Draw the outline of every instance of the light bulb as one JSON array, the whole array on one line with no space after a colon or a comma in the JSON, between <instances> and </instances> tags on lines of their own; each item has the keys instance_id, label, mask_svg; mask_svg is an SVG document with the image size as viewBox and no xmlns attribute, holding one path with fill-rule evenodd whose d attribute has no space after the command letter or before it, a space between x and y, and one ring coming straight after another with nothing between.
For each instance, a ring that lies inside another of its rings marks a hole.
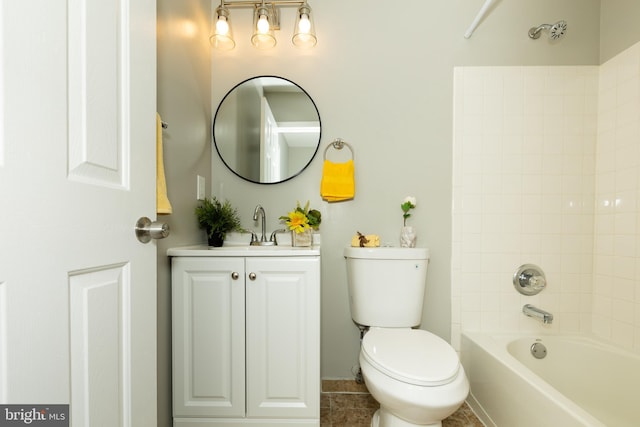
<instances>
[{"instance_id":1,"label":"light bulb","mask_svg":"<svg viewBox=\"0 0 640 427\"><path fill-rule=\"evenodd\" d=\"M300 19L298 24L298 28L300 33L309 33L311 26L311 25L308 14L301 14Z\"/></svg>"},{"instance_id":2,"label":"light bulb","mask_svg":"<svg viewBox=\"0 0 640 427\"><path fill-rule=\"evenodd\" d=\"M216 33L220 35L227 35L229 31L229 25L225 17L224 16L220 16L217 21L216 24Z\"/></svg>"},{"instance_id":3,"label":"light bulb","mask_svg":"<svg viewBox=\"0 0 640 427\"><path fill-rule=\"evenodd\" d=\"M260 33L265 34L269 32L270 25L269 24L268 17L265 15L260 15L259 19L257 23L257 28Z\"/></svg>"}]
</instances>

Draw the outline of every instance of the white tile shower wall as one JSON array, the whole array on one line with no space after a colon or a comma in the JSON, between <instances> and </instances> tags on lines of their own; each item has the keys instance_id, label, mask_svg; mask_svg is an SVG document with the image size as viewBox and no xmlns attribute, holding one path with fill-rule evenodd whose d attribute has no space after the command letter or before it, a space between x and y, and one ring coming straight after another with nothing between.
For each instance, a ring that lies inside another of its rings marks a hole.
<instances>
[{"instance_id":1,"label":"white tile shower wall","mask_svg":"<svg viewBox=\"0 0 640 427\"><path fill-rule=\"evenodd\" d=\"M452 345L459 350L461 330L506 331L536 331L549 330L565 332L589 331L591 327L591 301L593 250L595 146L596 142L598 67L592 66L570 67L462 67L454 69L453 236L452 271ZM546 272L548 287L540 295L527 297L517 293L512 284L513 274L520 264L535 263ZM521 314L522 305L531 303L554 314L553 325L545 326Z\"/></svg>"},{"instance_id":2,"label":"white tile shower wall","mask_svg":"<svg viewBox=\"0 0 640 427\"><path fill-rule=\"evenodd\" d=\"M594 334L640 353L640 103L640 44L637 44L600 66L598 117L598 136L596 162L594 270L593 305L592 321Z\"/></svg>"}]
</instances>

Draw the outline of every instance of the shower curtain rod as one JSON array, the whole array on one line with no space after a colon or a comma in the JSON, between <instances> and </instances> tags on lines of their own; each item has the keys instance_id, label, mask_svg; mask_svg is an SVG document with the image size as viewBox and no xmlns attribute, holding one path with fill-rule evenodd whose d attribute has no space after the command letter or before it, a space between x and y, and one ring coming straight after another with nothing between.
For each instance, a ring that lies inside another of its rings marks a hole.
<instances>
[{"instance_id":1,"label":"shower curtain rod","mask_svg":"<svg viewBox=\"0 0 640 427\"><path fill-rule=\"evenodd\" d=\"M470 38L473 33L480 22L486 13L488 9L494 1L495 0L486 0L484 4L481 8L479 12L467 31L464 35L465 38Z\"/></svg>"}]
</instances>

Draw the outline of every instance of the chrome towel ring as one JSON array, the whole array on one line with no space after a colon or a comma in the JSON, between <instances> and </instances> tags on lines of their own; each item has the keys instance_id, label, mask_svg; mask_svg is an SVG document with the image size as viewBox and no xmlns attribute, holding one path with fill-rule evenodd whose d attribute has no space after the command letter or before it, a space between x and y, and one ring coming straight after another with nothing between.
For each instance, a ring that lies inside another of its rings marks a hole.
<instances>
[{"instance_id":1,"label":"chrome towel ring","mask_svg":"<svg viewBox=\"0 0 640 427\"><path fill-rule=\"evenodd\" d=\"M329 148L333 148L337 150L341 150L346 146L349 150L351 153L351 158L353 161L355 156L353 148L346 142L340 138L337 138L333 141L325 148L323 157L325 161L326 160L327 160L326 156Z\"/></svg>"}]
</instances>

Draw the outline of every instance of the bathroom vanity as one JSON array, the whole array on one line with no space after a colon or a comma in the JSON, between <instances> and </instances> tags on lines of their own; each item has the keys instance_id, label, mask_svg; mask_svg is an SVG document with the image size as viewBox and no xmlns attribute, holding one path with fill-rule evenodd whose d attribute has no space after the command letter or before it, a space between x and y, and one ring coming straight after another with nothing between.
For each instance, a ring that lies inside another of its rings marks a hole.
<instances>
[{"instance_id":1,"label":"bathroom vanity","mask_svg":"<svg viewBox=\"0 0 640 427\"><path fill-rule=\"evenodd\" d=\"M173 386L173 427L246 425L263 426L319 426L320 374L320 247L305 248L248 246L213 248L201 247L170 248L172 272Z\"/></svg>"}]
</instances>

